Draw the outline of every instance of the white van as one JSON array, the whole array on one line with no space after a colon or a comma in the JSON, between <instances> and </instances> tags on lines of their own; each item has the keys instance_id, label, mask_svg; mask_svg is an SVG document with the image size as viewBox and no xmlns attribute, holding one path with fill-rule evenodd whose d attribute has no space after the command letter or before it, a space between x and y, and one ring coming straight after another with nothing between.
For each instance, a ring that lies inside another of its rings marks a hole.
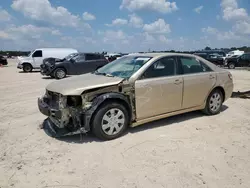
<instances>
[{"instance_id":1,"label":"white van","mask_svg":"<svg viewBox=\"0 0 250 188\"><path fill-rule=\"evenodd\" d=\"M235 55L239 55L237 56L245 54L244 53L244 51L236 50L232 51L230 51L227 55L226 53L226 58L229 58Z\"/></svg>"},{"instance_id":2,"label":"white van","mask_svg":"<svg viewBox=\"0 0 250 188\"><path fill-rule=\"evenodd\" d=\"M23 69L24 72L30 72L34 69L40 69L40 65L42 64L44 59L47 58L51 57L55 58L62 59L70 54L74 53L78 53L78 51L74 49L68 48L41 48L33 51L26 57L18 57L18 63L17 68L22 69Z\"/></svg>"}]
</instances>

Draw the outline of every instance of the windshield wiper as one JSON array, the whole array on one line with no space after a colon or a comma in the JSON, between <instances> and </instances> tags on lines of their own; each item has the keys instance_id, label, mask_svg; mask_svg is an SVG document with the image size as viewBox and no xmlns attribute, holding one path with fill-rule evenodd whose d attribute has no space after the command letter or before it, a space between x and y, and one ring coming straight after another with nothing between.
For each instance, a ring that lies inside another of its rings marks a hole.
<instances>
[{"instance_id":1,"label":"windshield wiper","mask_svg":"<svg viewBox=\"0 0 250 188\"><path fill-rule=\"evenodd\" d=\"M115 77L111 74L98 72L98 71L97 69L94 73L94 74L99 75L107 76L108 77Z\"/></svg>"}]
</instances>

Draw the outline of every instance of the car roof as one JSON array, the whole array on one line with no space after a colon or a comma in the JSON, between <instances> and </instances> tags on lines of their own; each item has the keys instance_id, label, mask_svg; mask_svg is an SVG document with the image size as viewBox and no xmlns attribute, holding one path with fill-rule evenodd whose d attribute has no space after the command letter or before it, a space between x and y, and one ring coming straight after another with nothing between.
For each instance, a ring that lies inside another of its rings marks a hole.
<instances>
[{"instance_id":1,"label":"car roof","mask_svg":"<svg viewBox=\"0 0 250 188\"><path fill-rule=\"evenodd\" d=\"M137 53L133 54L130 54L126 56L134 56L147 57L158 58L168 56L183 56L190 57L194 57L196 56L192 54L180 53Z\"/></svg>"}]
</instances>

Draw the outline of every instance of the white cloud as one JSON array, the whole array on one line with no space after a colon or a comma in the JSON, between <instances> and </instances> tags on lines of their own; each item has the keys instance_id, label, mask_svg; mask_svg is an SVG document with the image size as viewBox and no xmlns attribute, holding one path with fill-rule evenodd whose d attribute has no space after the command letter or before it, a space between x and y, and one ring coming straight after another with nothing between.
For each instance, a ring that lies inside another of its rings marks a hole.
<instances>
[{"instance_id":1,"label":"white cloud","mask_svg":"<svg viewBox=\"0 0 250 188\"><path fill-rule=\"evenodd\" d=\"M249 34L250 36L250 22L244 21L239 21L234 25L233 29L237 32L241 34Z\"/></svg>"},{"instance_id":2,"label":"white cloud","mask_svg":"<svg viewBox=\"0 0 250 188\"><path fill-rule=\"evenodd\" d=\"M93 14L86 12L84 12L83 15L83 19L87 21L95 20L96 18Z\"/></svg>"},{"instance_id":3,"label":"white cloud","mask_svg":"<svg viewBox=\"0 0 250 188\"><path fill-rule=\"evenodd\" d=\"M113 20L111 24L106 24L106 26L113 26L120 25L124 25L128 24L128 21L126 19L116 18L118 19Z\"/></svg>"},{"instance_id":4,"label":"white cloud","mask_svg":"<svg viewBox=\"0 0 250 188\"><path fill-rule=\"evenodd\" d=\"M200 6L196 8L195 7L194 11L199 14L200 14L200 13L203 8L203 6Z\"/></svg>"},{"instance_id":5,"label":"white cloud","mask_svg":"<svg viewBox=\"0 0 250 188\"><path fill-rule=\"evenodd\" d=\"M102 32L103 36L103 40L104 42L108 42L112 41L111 42L119 40L126 40L127 36L124 32L120 30L116 31L110 30L105 31L103 34Z\"/></svg>"},{"instance_id":6,"label":"white cloud","mask_svg":"<svg viewBox=\"0 0 250 188\"><path fill-rule=\"evenodd\" d=\"M52 7L51 3L47 0L14 0L11 6L13 9L22 13L27 17L31 19L36 20L47 22L55 25L76 27L79 25L80 21L80 17L71 13L65 8L61 6L56 7Z\"/></svg>"},{"instance_id":7,"label":"white cloud","mask_svg":"<svg viewBox=\"0 0 250 188\"><path fill-rule=\"evenodd\" d=\"M241 8L239 8L238 5L237 0L222 0L221 5L223 13L223 19L228 21L231 20L237 20L248 19L248 14L246 10L247 9Z\"/></svg>"},{"instance_id":8,"label":"white cloud","mask_svg":"<svg viewBox=\"0 0 250 188\"><path fill-rule=\"evenodd\" d=\"M0 9L0 22L4 22L12 20L11 19L11 15L5 10L1 9L1 6Z\"/></svg>"},{"instance_id":9,"label":"white cloud","mask_svg":"<svg viewBox=\"0 0 250 188\"><path fill-rule=\"evenodd\" d=\"M202 28L202 32L209 34L215 34L219 31L217 29L209 26L205 28Z\"/></svg>"},{"instance_id":10,"label":"white cloud","mask_svg":"<svg viewBox=\"0 0 250 188\"><path fill-rule=\"evenodd\" d=\"M145 24L143 28L144 31L150 33L160 34L169 33L171 32L170 25L166 23L165 22L163 19L158 19L158 20L150 24Z\"/></svg>"},{"instance_id":11,"label":"white cloud","mask_svg":"<svg viewBox=\"0 0 250 188\"><path fill-rule=\"evenodd\" d=\"M163 13L169 13L178 10L178 6L177 8L176 2L170 2L166 0L123 0L121 5L120 8L120 9L124 9L125 8L131 11L142 10L148 10L155 11Z\"/></svg>"},{"instance_id":12,"label":"white cloud","mask_svg":"<svg viewBox=\"0 0 250 188\"><path fill-rule=\"evenodd\" d=\"M51 33L53 35L58 35L59 36L63 34L58 30L52 30Z\"/></svg>"},{"instance_id":13,"label":"white cloud","mask_svg":"<svg viewBox=\"0 0 250 188\"><path fill-rule=\"evenodd\" d=\"M158 38L160 42L164 43L168 43L172 41L170 40L168 40L166 36L162 35L161 34Z\"/></svg>"},{"instance_id":14,"label":"white cloud","mask_svg":"<svg viewBox=\"0 0 250 188\"><path fill-rule=\"evenodd\" d=\"M14 40L17 39L36 39L41 38L42 35L47 35L45 34L52 35L61 35L60 31L51 28L43 27L38 27L30 24L28 25L17 26L13 25L9 26L6 30L5 28L5 32L8 33L9 37L10 38Z\"/></svg>"},{"instance_id":15,"label":"white cloud","mask_svg":"<svg viewBox=\"0 0 250 188\"><path fill-rule=\"evenodd\" d=\"M9 39L9 34L4 31L0 31L0 39Z\"/></svg>"},{"instance_id":16,"label":"white cloud","mask_svg":"<svg viewBox=\"0 0 250 188\"><path fill-rule=\"evenodd\" d=\"M139 28L143 26L143 19L136 15L136 14L133 14L129 15L130 20L129 18L129 24L134 27L137 28Z\"/></svg>"}]
</instances>

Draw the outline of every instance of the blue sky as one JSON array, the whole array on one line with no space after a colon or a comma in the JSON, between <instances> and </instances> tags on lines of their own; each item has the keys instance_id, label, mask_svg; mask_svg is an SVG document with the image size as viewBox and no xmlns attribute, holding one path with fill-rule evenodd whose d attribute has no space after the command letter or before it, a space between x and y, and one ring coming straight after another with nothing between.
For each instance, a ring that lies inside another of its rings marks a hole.
<instances>
[{"instance_id":1,"label":"blue sky","mask_svg":"<svg viewBox=\"0 0 250 188\"><path fill-rule=\"evenodd\" d=\"M172 1L166 0L72 0L5 0L0 2L0 40L1 46L0 50L30 50L34 48L45 47L72 47L82 51L91 51L128 52L154 50L190 50L201 49L207 46L215 48L228 47L250 46L250 0L174 0Z\"/></svg>"}]
</instances>

